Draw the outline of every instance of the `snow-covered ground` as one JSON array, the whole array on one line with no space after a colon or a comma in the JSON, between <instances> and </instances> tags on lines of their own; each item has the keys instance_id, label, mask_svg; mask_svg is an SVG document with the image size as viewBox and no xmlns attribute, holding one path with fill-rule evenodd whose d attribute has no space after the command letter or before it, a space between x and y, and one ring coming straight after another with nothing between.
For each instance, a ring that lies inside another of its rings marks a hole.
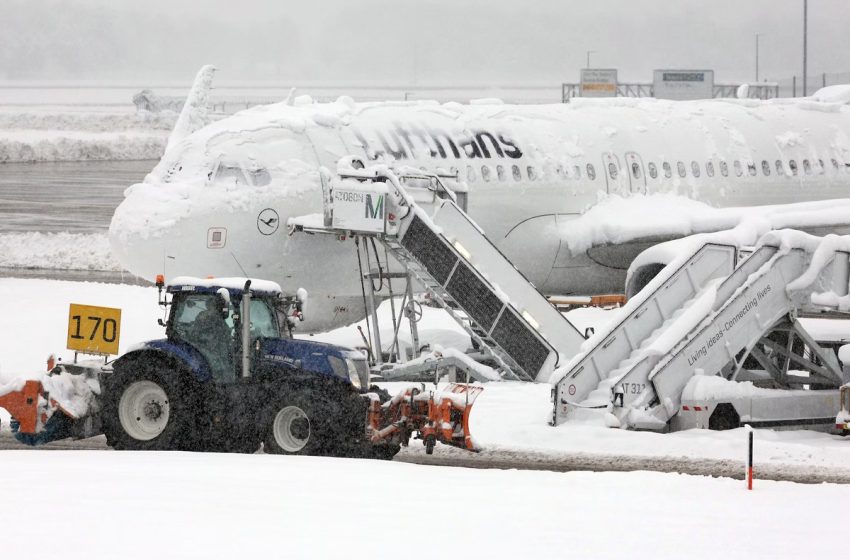
<instances>
[{"instance_id":1,"label":"snow-covered ground","mask_svg":"<svg viewBox=\"0 0 850 560\"><path fill-rule=\"evenodd\" d=\"M37 268L59 270L76 270L121 271L122 267L112 255L106 233L79 233L59 232L55 233L26 232L22 233L0 233L0 267L13 268Z\"/></svg>"},{"instance_id":2,"label":"snow-covered ground","mask_svg":"<svg viewBox=\"0 0 850 560\"><path fill-rule=\"evenodd\" d=\"M488 451L556 455L585 453L616 456L728 460L739 461L744 457L745 435L743 429L721 432L694 430L670 434L629 431L605 428L595 424L568 423L556 428L548 426L551 415L550 386L545 384L489 383L474 405L469 426L477 444ZM4 314L8 319L0 323L0 385L17 377L41 372L51 351L69 361L74 355L65 349L68 306L71 302L122 308L121 353L136 342L164 336L164 329L156 324L163 315L157 304L156 288L109 284L44 280L0 279L0 291L5 297ZM757 430L756 463L847 469L850 465L850 440L814 431L787 431ZM425 307L419 327L422 338L446 347L467 348L468 338L442 310ZM611 313L596 309L578 309L568 315L581 331L588 326L602 326ZM321 340L351 346L362 346L362 339L355 325L314 337ZM384 342L388 345L391 338L390 306L386 302L380 309ZM393 393L405 384L393 383L387 386ZM407 325L403 324L399 332L406 333Z\"/></svg>"},{"instance_id":3,"label":"snow-covered ground","mask_svg":"<svg viewBox=\"0 0 850 560\"><path fill-rule=\"evenodd\" d=\"M594 558L830 558L842 550L840 532L827 529L843 518L850 495L850 487L757 481L754 491L747 493L741 480L654 473L558 473L509 470L477 470L358 460L258 455L68 451L49 452L3 451L2 458L0 525L4 558L27 558L39 550L69 559L116 558L127 560L155 557L172 558L394 558L424 555L497 559Z\"/></svg>"},{"instance_id":4,"label":"snow-covered ground","mask_svg":"<svg viewBox=\"0 0 850 560\"><path fill-rule=\"evenodd\" d=\"M167 111L159 113L138 112L128 103L127 108L113 108L109 110L93 110L60 108L0 109L0 163L11 162L106 160L159 159L164 151L168 135L177 118L176 113Z\"/></svg>"}]
</instances>

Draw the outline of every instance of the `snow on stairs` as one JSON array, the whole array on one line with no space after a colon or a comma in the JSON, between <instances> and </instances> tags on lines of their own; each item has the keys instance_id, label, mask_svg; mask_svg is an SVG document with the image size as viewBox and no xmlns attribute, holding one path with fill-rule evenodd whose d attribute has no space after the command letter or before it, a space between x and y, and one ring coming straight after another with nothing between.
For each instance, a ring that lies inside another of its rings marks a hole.
<instances>
[{"instance_id":1,"label":"snow on stairs","mask_svg":"<svg viewBox=\"0 0 850 560\"><path fill-rule=\"evenodd\" d=\"M662 326L637 350L600 382L584 405L597 407L604 414L607 425L646 429L664 429L668 420L678 412L682 391L693 375L738 372L749 352L766 334L783 321L792 321L797 312L817 313L829 308L850 308L850 256L846 251L850 246L850 237L838 238L834 236L824 243L795 232L785 232L784 236L769 234L760 247L726 278L709 282L691 302ZM824 381L840 384L842 379L834 373L840 369L836 361L823 368ZM569 412L568 403L560 403L556 408L556 420L565 420ZM794 327L804 335L800 326Z\"/></svg>"},{"instance_id":2,"label":"snow on stairs","mask_svg":"<svg viewBox=\"0 0 850 560\"><path fill-rule=\"evenodd\" d=\"M561 378L555 383L554 394L556 404L554 423L559 424L567 419L567 414L577 408L599 406L599 384L607 383L612 373L626 366L628 360L691 300L696 296L706 283L713 279L727 276L734 270L737 248L730 245L706 243L679 267L666 266L647 287L634 297L621 311L621 320L612 322L613 326L605 331L599 331L585 343L582 354L575 357L566 367ZM605 402L610 402L610 387L602 387L602 394L606 395Z\"/></svg>"}]
</instances>

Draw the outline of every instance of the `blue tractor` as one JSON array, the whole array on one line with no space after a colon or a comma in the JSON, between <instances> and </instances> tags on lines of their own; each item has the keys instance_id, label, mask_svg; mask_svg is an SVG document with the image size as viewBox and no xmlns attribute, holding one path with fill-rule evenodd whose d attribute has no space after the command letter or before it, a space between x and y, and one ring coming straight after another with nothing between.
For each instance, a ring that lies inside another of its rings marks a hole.
<instances>
[{"instance_id":1,"label":"blue tractor","mask_svg":"<svg viewBox=\"0 0 850 560\"><path fill-rule=\"evenodd\" d=\"M292 329L301 312L302 296L284 297L277 283L240 278L204 279L183 277L172 280L163 293L163 281L159 279L160 304L167 307L166 338L143 343L116 359L111 368L100 373L101 390L99 419L108 444L116 449L254 452L262 445L266 453L390 458L400 449L396 443L370 443L366 427L370 400L389 395L370 387L368 362L360 352L340 346L292 338Z\"/></svg>"}]
</instances>

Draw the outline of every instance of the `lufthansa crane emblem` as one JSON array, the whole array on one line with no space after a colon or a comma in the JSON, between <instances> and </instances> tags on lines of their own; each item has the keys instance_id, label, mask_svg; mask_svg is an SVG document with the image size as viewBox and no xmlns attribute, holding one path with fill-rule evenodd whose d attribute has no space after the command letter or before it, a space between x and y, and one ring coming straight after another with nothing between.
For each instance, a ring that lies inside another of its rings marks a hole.
<instances>
[{"instance_id":1,"label":"lufthansa crane emblem","mask_svg":"<svg viewBox=\"0 0 850 560\"><path fill-rule=\"evenodd\" d=\"M273 208L266 208L259 213L257 220L257 227L260 233L264 235L271 235L276 232L279 227L280 221L278 213Z\"/></svg>"}]
</instances>

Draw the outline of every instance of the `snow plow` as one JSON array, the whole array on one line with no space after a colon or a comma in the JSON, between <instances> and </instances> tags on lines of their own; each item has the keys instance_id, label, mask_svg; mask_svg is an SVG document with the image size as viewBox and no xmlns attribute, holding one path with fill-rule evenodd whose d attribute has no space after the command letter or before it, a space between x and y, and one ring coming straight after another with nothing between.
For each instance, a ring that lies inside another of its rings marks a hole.
<instances>
[{"instance_id":1,"label":"snow plow","mask_svg":"<svg viewBox=\"0 0 850 560\"><path fill-rule=\"evenodd\" d=\"M391 399L387 392L370 385L368 364L363 353L343 347L292 338L292 329L301 315L301 304L306 295L283 296L278 284L248 279L201 279L184 277L174 279L163 293L164 282L160 281L160 304L169 309L165 338L139 344L112 362L97 360L57 365L36 379L19 379L0 386L0 407L10 412L12 432L21 444L38 445L66 438L80 439L103 434L111 448L133 450L178 450L252 453L262 447L266 453L317 455L390 459L412 438L421 439L430 454L437 441L467 449L474 449L468 429L470 408L482 388L454 384L445 392L410 388ZM117 339L117 330L102 330L108 338ZM78 319L75 329L89 337L87 325L81 331Z\"/></svg>"}]
</instances>

